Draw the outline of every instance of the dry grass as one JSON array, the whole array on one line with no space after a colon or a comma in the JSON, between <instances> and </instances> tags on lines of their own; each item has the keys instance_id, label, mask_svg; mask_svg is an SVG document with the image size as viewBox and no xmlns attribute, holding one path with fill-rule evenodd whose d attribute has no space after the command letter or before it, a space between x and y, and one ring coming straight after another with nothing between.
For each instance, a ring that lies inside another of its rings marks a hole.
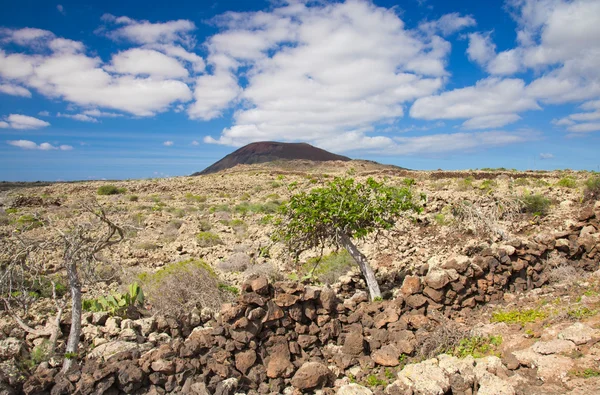
<instances>
[{"instance_id":1,"label":"dry grass","mask_svg":"<svg viewBox=\"0 0 600 395\"><path fill-rule=\"evenodd\" d=\"M429 359L441 354L449 352L459 346L462 340L468 338L471 330L452 321L447 321L440 324L429 336L425 337L417 347L418 357L422 359Z\"/></svg>"},{"instance_id":2,"label":"dry grass","mask_svg":"<svg viewBox=\"0 0 600 395\"><path fill-rule=\"evenodd\" d=\"M508 239L508 231L502 226L501 221L513 221L521 211L522 202L512 197L495 197L483 196L473 201L463 200L457 202L452 205L452 213L459 227L479 235L496 235L503 239Z\"/></svg>"}]
</instances>

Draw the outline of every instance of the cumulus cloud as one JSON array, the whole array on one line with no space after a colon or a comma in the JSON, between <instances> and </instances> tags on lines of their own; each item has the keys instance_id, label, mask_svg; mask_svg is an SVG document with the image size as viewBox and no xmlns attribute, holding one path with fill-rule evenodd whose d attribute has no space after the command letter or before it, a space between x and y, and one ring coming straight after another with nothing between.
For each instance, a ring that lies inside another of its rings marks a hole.
<instances>
[{"instance_id":1,"label":"cumulus cloud","mask_svg":"<svg viewBox=\"0 0 600 395\"><path fill-rule=\"evenodd\" d=\"M160 79L167 78L184 78L188 76L188 71L176 60L157 51L148 49L134 48L113 55L111 65L104 69L121 74L140 75L145 75Z\"/></svg>"},{"instance_id":2,"label":"cumulus cloud","mask_svg":"<svg viewBox=\"0 0 600 395\"><path fill-rule=\"evenodd\" d=\"M119 53L113 59L113 64L104 64L100 58L88 56L82 43L55 37L50 32L24 29L17 30L3 29L5 39L26 43L35 42L35 46L29 45L33 53L8 53L0 49L0 77L12 84L18 84L37 91L50 98L60 98L83 107L101 107L124 111L139 116L150 116L169 109L171 105L180 102L186 102L192 99L192 92L186 83L173 77L187 77L187 71L176 60L154 50L136 49Z\"/></svg>"},{"instance_id":3,"label":"cumulus cloud","mask_svg":"<svg viewBox=\"0 0 600 395\"><path fill-rule=\"evenodd\" d=\"M490 129L497 128L516 122L522 118L516 114L495 114L493 115L488 115L472 118L464 122L462 125L464 129Z\"/></svg>"},{"instance_id":4,"label":"cumulus cloud","mask_svg":"<svg viewBox=\"0 0 600 395\"><path fill-rule=\"evenodd\" d=\"M172 141L166 141L162 143L164 144L162 145L169 147L174 145L174 142Z\"/></svg>"},{"instance_id":5,"label":"cumulus cloud","mask_svg":"<svg viewBox=\"0 0 600 395\"><path fill-rule=\"evenodd\" d=\"M62 14L62 15L66 15L66 13L63 6L59 4L58 6L57 4L57 8L58 12Z\"/></svg>"},{"instance_id":6,"label":"cumulus cloud","mask_svg":"<svg viewBox=\"0 0 600 395\"><path fill-rule=\"evenodd\" d=\"M579 133L584 133L591 132L600 131L600 122L593 122L591 123L584 123L572 125L567 127L568 132Z\"/></svg>"},{"instance_id":7,"label":"cumulus cloud","mask_svg":"<svg viewBox=\"0 0 600 395\"><path fill-rule=\"evenodd\" d=\"M57 117L62 117L84 122L97 123L98 121L97 119L85 114L73 114L57 113Z\"/></svg>"},{"instance_id":8,"label":"cumulus cloud","mask_svg":"<svg viewBox=\"0 0 600 395\"><path fill-rule=\"evenodd\" d=\"M419 25L420 29L430 34L440 33L445 36L450 35L466 28L476 26L476 21L471 15L463 16L456 12L454 13L446 14L437 20L424 22Z\"/></svg>"},{"instance_id":9,"label":"cumulus cloud","mask_svg":"<svg viewBox=\"0 0 600 395\"><path fill-rule=\"evenodd\" d=\"M540 153L539 155L540 159L544 160L553 159L554 157L554 155L550 153Z\"/></svg>"},{"instance_id":10,"label":"cumulus cloud","mask_svg":"<svg viewBox=\"0 0 600 395\"><path fill-rule=\"evenodd\" d=\"M32 141L26 140L11 140L6 142L7 144L24 149L31 150L43 150L41 151L57 150L68 151L73 149L73 147L69 145L63 145L55 146L49 143L45 142L38 145L38 144Z\"/></svg>"},{"instance_id":11,"label":"cumulus cloud","mask_svg":"<svg viewBox=\"0 0 600 395\"><path fill-rule=\"evenodd\" d=\"M114 40L123 40L138 44L171 43L179 43L187 47L193 47L195 44L195 39L191 33L197 28L194 23L188 20L179 20L160 23L153 23L143 20L139 21L125 16L117 17L110 14L104 14L102 20L110 25L121 26L111 31L109 27L103 27L97 32L102 33Z\"/></svg>"},{"instance_id":12,"label":"cumulus cloud","mask_svg":"<svg viewBox=\"0 0 600 395\"><path fill-rule=\"evenodd\" d=\"M41 111L37 114L40 116L46 116L44 117L50 116L50 115L49 111Z\"/></svg>"},{"instance_id":13,"label":"cumulus cloud","mask_svg":"<svg viewBox=\"0 0 600 395\"><path fill-rule=\"evenodd\" d=\"M9 94L7 95L26 97L30 97L32 96L31 92L27 89L17 85L11 84L0 84L0 93Z\"/></svg>"},{"instance_id":14,"label":"cumulus cloud","mask_svg":"<svg viewBox=\"0 0 600 395\"><path fill-rule=\"evenodd\" d=\"M9 116L4 118L4 120L0 124L0 128L7 128L24 130L27 129L37 129L49 126L51 124L47 122L34 117L18 114L10 114Z\"/></svg>"},{"instance_id":15,"label":"cumulus cloud","mask_svg":"<svg viewBox=\"0 0 600 395\"><path fill-rule=\"evenodd\" d=\"M91 110L87 110L83 111L83 114L86 115L93 117L110 117L108 118L122 117L123 115L121 114L109 112L104 112L97 109L93 109Z\"/></svg>"},{"instance_id":16,"label":"cumulus cloud","mask_svg":"<svg viewBox=\"0 0 600 395\"><path fill-rule=\"evenodd\" d=\"M484 122L494 120L502 124L501 120L508 121L504 124L516 121L514 114L520 112L528 110L537 110L541 108L535 100L526 94L524 81L520 79L510 79L488 78L479 81L473 86L448 91L438 95L417 99L411 108L410 113L411 117L426 119L446 119L479 118L470 122L471 125L480 125ZM504 114L504 115L491 118L488 116ZM469 123L464 126L469 127Z\"/></svg>"},{"instance_id":17,"label":"cumulus cloud","mask_svg":"<svg viewBox=\"0 0 600 395\"><path fill-rule=\"evenodd\" d=\"M433 93L441 88L448 74L445 66L450 44L439 36L418 34L408 29L393 9L382 8L365 1L348 1L344 3L320 4L309 7L301 2L275 8L269 12L243 13L228 13L215 20L221 31L208 40L208 64L214 69L214 73L199 77L194 94L196 101L187 109L191 118L211 119L218 116L235 103L240 103L234 114L234 125L223 130L219 137L206 137L205 142L238 146L252 141L269 139L315 141L343 136L370 145L380 145L387 140L373 136L368 138L364 133L375 124L387 122L403 116L405 103ZM243 67L247 82L243 90L239 86L236 71ZM214 87L219 87L218 94L213 97Z\"/></svg>"}]
</instances>

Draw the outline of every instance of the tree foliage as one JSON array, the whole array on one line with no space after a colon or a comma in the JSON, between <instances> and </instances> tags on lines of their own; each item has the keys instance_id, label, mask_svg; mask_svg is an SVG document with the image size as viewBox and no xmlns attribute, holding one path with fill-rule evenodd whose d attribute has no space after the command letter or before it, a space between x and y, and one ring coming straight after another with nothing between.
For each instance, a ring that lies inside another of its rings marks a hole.
<instances>
[{"instance_id":1,"label":"tree foliage","mask_svg":"<svg viewBox=\"0 0 600 395\"><path fill-rule=\"evenodd\" d=\"M309 249L330 245L340 246L340 236L345 235L351 239L361 239L376 231L392 228L400 216L407 211L420 212L422 209L409 187L388 186L369 177L364 183L358 182L351 178L337 177L324 187L316 188L309 192L301 192L293 196L282 208L277 230L274 235L274 239L286 243L289 249L297 254Z\"/></svg>"}]
</instances>

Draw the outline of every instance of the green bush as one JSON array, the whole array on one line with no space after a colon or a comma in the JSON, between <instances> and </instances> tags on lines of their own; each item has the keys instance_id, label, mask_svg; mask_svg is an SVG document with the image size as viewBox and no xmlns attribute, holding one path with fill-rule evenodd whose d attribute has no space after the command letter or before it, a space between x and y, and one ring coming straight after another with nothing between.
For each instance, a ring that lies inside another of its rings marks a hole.
<instances>
[{"instance_id":1,"label":"green bush","mask_svg":"<svg viewBox=\"0 0 600 395\"><path fill-rule=\"evenodd\" d=\"M458 190L464 191L472 189L473 187L474 178L470 176L463 179L458 180L457 182L457 186Z\"/></svg>"},{"instance_id":2,"label":"green bush","mask_svg":"<svg viewBox=\"0 0 600 395\"><path fill-rule=\"evenodd\" d=\"M499 311L492 314L491 322L503 322L509 324L519 324L523 326L527 323L532 323L547 317L547 313L544 312L537 309L527 309L525 310L517 310Z\"/></svg>"},{"instance_id":3,"label":"green bush","mask_svg":"<svg viewBox=\"0 0 600 395\"><path fill-rule=\"evenodd\" d=\"M229 288L223 290L219 289L219 281L213 269L202 260L189 259L183 261L172 263L153 273L142 273L137 276L145 291L148 302L153 310L178 317L188 313L195 307L199 308L206 307L214 309L218 309L223 301L227 299L222 293L232 294L233 290Z\"/></svg>"},{"instance_id":4,"label":"green bush","mask_svg":"<svg viewBox=\"0 0 600 395\"><path fill-rule=\"evenodd\" d=\"M596 200L600 200L600 176L591 176L585 183L584 196L584 200L589 201Z\"/></svg>"},{"instance_id":5,"label":"green bush","mask_svg":"<svg viewBox=\"0 0 600 395\"><path fill-rule=\"evenodd\" d=\"M25 214L16 219L14 222L19 230L26 230L38 228L44 225L43 221L37 217L29 214Z\"/></svg>"},{"instance_id":6,"label":"green bush","mask_svg":"<svg viewBox=\"0 0 600 395\"><path fill-rule=\"evenodd\" d=\"M302 275L311 275L316 280L321 283L332 284L338 280L340 276L344 275L356 264L354 260L346 250L342 250L339 252L334 252L319 259L319 257L309 259L302 267Z\"/></svg>"},{"instance_id":7,"label":"green bush","mask_svg":"<svg viewBox=\"0 0 600 395\"><path fill-rule=\"evenodd\" d=\"M464 358L468 356L471 356L475 358L481 358L494 352L497 347L501 345L503 340L501 336L490 336L486 337L480 336L474 336L463 339L459 342L458 346L453 350L452 354L459 358Z\"/></svg>"},{"instance_id":8,"label":"green bush","mask_svg":"<svg viewBox=\"0 0 600 395\"><path fill-rule=\"evenodd\" d=\"M82 308L84 311L97 312L104 311L114 316L126 316L128 310L133 307L139 306L143 306L145 298L142 290L138 283L136 282L128 286L128 292L120 294L121 293L114 293L105 297L101 296L96 299L88 299L82 301Z\"/></svg>"},{"instance_id":9,"label":"green bush","mask_svg":"<svg viewBox=\"0 0 600 395\"><path fill-rule=\"evenodd\" d=\"M204 202L206 202L207 198L206 196L200 195L195 195L191 193L186 193L185 198L187 201L203 203Z\"/></svg>"},{"instance_id":10,"label":"green bush","mask_svg":"<svg viewBox=\"0 0 600 395\"><path fill-rule=\"evenodd\" d=\"M216 234L208 231L204 231L199 233L196 236L197 242L200 247L210 247L222 244L220 237Z\"/></svg>"},{"instance_id":11,"label":"green bush","mask_svg":"<svg viewBox=\"0 0 600 395\"><path fill-rule=\"evenodd\" d=\"M104 185L98 188L97 193L99 195L113 195L122 194L126 192L126 188L119 188L114 185L108 184L110 185Z\"/></svg>"},{"instance_id":12,"label":"green bush","mask_svg":"<svg viewBox=\"0 0 600 395\"><path fill-rule=\"evenodd\" d=\"M128 195L128 200L132 202L137 202L139 199L140 198L136 195L130 195L129 197Z\"/></svg>"},{"instance_id":13,"label":"green bush","mask_svg":"<svg viewBox=\"0 0 600 395\"><path fill-rule=\"evenodd\" d=\"M577 181L572 177L563 177L557 182L557 186L568 188L573 188L577 187Z\"/></svg>"},{"instance_id":14,"label":"green bush","mask_svg":"<svg viewBox=\"0 0 600 395\"><path fill-rule=\"evenodd\" d=\"M542 216L547 214L551 204L550 200L544 196L540 194L535 194L531 195L523 195L520 199L523 204L523 210L524 212L533 214L538 216Z\"/></svg>"}]
</instances>

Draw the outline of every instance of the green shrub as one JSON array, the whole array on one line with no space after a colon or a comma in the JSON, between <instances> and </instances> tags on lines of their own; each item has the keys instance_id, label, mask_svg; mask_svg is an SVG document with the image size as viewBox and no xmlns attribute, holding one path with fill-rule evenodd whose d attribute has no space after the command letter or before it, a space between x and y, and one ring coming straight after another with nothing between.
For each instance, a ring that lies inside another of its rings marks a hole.
<instances>
[{"instance_id":1,"label":"green shrub","mask_svg":"<svg viewBox=\"0 0 600 395\"><path fill-rule=\"evenodd\" d=\"M201 219L198 224L201 231L204 232L211 230L212 227L211 222L205 219Z\"/></svg>"},{"instance_id":2,"label":"green shrub","mask_svg":"<svg viewBox=\"0 0 600 395\"><path fill-rule=\"evenodd\" d=\"M145 291L148 302L153 310L178 317L188 313L194 308L208 307L214 309L218 309L224 299L222 292L231 293L230 289L220 291L219 282L213 269L202 260L189 259L184 261L172 263L153 273L142 273L137 276Z\"/></svg>"},{"instance_id":3,"label":"green shrub","mask_svg":"<svg viewBox=\"0 0 600 395\"><path fill-rule=\"evenodd\" d=\"M130 284L126 293L114 293L105 297L101 296L96 299L88 299L82 301L82 310L87 311L96 312L103 311L107 312L111 315L116 316L125 316L128 310L133 307L144 305L144 294L141 288L137 282Z\"/></svg>"},{"instance_id":4,"label":"green shrub","mask_svg":"<svg viewBox=\"0 0 600 395\"><path fill-rule=\"evenodd\" d=\"M530 183L528 179L526 178L524 178L520 177L522 178L517 178L514 182L515 185L518 186L528 186Z\"/></svg>"},{"instance_id":5,"label":"green shrub","mask_svg":"<svg viewBox=\"0 0 600 395\"><path fill-rule=\"evenodd\" d=\"M37 217L29 214L26 214L21 216L14 221L16 225L18 230L26 230L38 228L44 225L43 221Z\"/></svg>"},{"instance_id":6,"label":"green shrub","mask_svg":"<svg viewBox=\"0 0 600 395\"><path fill-rule=\"evenodd\" d=\"M544 196L540 194L535 194L531 195L523 195L520 199L523 204L523 210L524 212L533 214L538 216L542 216L547 214L551 204L550 200Z\"/></svg>"},{"instance_id":7,"label":"green shrub","mask_svg":"<svg viewBox=\"0 0 600 395\"><path fill-rule=\"evenodd\" d=\"M572 177L563 177L557 182L557 186L568 188L573 188L577 187L577 181Z\"/></svg>"},{"instance_id":8,"label":"green shrub","mask_svg":"<svg viewBox=\"0 0 600 395\"><path fill-rule=\"evenodd\" d=\"M585 183L584 196L584 200L589 201L596 200L600 200L600 176L591 176Z\"/></svg>"},{"instance_id":9,"label":"green shrub","mask_svg":"<svg viewBox=\"0 0 600 395\"><path fill-rule=\"evenodd\" d=\"M9 208L5 209L6 214L15 214L20 210L17 208Z\"/></svg>"},{"instance_id":10,"label":"green shrub","mask_svg":"<svg viewBox=\"0 0 600 395\"><path fill-rule=\"evenodd\" d=\"M211 207L209 210L210 213L221 212L231 212L231 209L229 205L225 204L219 204L221 205L216 205Z\"/></svg>"},{"instance_id":11,"label":"green shrub","mask_svg":"<svg viewBox=\"0 0 600 395\"><path fill-rule=\"evenodd\" d=\"M126 188L119 188L114 185L108 184L110 185L104 185L98 188L97 193L99 195L111 195L122 194L126 192Z\"/></svg>"},{"instance_id":12,"label":"green shrub","mask_svg":"<svg viewBox=\"0 0 600 395\"><path fill-rule=\"evenodd\" d=\"M416 183L415 179L411 178L405 178L402 180L402 184L408 187L410 187L416 185Z\"/></svg>"},{"instance_id":13,"label":"green shrub","mask_svg":"<svg viewBox=\"0 0 600 395\"><path fill-rule=\"evenodd\" d=\"M332 284L338 280L340 276L344 275L356 264L354 260L346 250L342 250L339 252L334 252L319 259L319 257L309 259L302 267L302 274L310 276L311 274L314 279L321 283Z\"/></svg>"},{"instance_id":14,"label":"green shrub","mask_svg":"<svg viewBox=\"0 0 600 395\"><path fill-rule=\"evenodd\" d=\"M439 214L435 214L434 219L435 221L438 226L444 226L449 224L449 221L448 221L443 213L437 213Z\"/></svg>"},{"instance_id":15,"label":"green shrub","mask_svg":"<svg viewBox=\"0 0 600 395\"><path fill-rule=\"evenodd\" d=\"M185 198L188 201L201 203L206 202L207 198L206 196L200 195L195 195L191 193L186 193Z\"/></svg>"},{"instance_id":16,"label":"green shrub","mask_svg":"<svg viewBox=\"0 0 600 395\"><path fill-rule=\"evenodd\" d=\"M488 192L497 187L497 183L495 180L491 180L487 179L483 181L482 181L479 187L480 190Z\"/></svg>"},{"instance_id":17,"label":"green shrub","mask_svg":"<svg viewBox=\"0 0 600 395\"><path fill-rule=\"evenodd\" d=\"M457 188L462 191L464 191L472 189L473 187L474 178L470 176L469 177L462 179L458 180L457 183Z\"/></svg>"},{"instance_id":18,"label":"green shrub","mask_svg":"<svg viewBox=\"0 0 600 395\"><path fill-rule=\"evenodd\" d=\"M471 356L475 358L481 358L495 351L497 347L501 345L503 340L501 336L490 336L486 337L482 336L475 336L463 339L460 341L458 346L453 350L452 354L459 358L464 358L468 356Z\"/></svg>"},{"instance_id":19,"label":"green shrub","mask_svg":"<svg viewBox=\"0 0 600 395\"><path fill-rule=\"evenodd\" d=\"M210 247L222 244L222 242L220 238L217 234L207 231L202 231L204 232L201 232L196 235L196 239L199 246L204 248L206 247Z\"/></svg>"},{"instance_id":20,"label":"green shrub","mask_svg":"<svg viewBox=\"0 0 600 395\"><path fill-rule=\"evenodd\" d=\"M229 285L224 283L219 283L218 285L218 289L232 294L233 295L237 296L240 292L238 288L234 286Z\"/></svg>"},{"instance_id":21,"label":"green shrub","mask_svg":"<svg viewBox=\"0 0 600 395\"><path fill-rule=\"evenodd\" d=\"M512 310L493 312L491 322L503 322L509 324L519 324L523 326L527 323L531 323L547 318L547 313L537 309L527 309L525 310Z\"/></svg>"},{"instance_id":22,"label":"green shrub","mask_svg":"<svg viewBox=\"0 0 600 395\"><path fill-rule=\"evenodd\" d=\"M132 202L137 202L139 199L140 198L136 195L130 195L129 197L128 195L128 200Z\"/></svg>"}]
</instances>

